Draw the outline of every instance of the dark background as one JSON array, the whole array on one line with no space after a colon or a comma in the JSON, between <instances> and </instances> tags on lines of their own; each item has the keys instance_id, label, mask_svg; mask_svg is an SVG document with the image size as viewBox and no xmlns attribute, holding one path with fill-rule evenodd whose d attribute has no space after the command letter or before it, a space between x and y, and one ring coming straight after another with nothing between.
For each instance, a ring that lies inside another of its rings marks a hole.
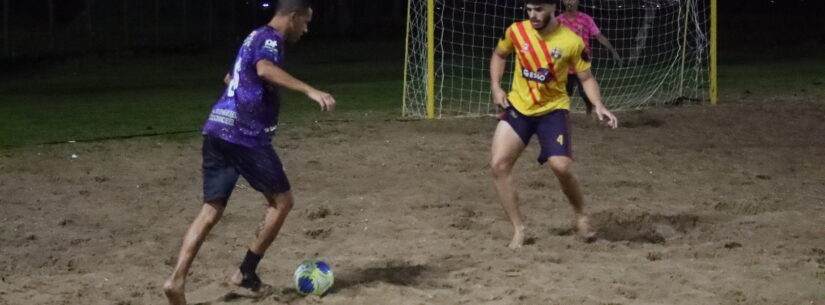
<instances>
[{"instance_id":1,"label":"dark background","mask_svg":"<svg viewBox=\"0 0 825 305\"><path fill-rule=\"evenodd\" d=\"M0 30L5 30L6 7L8 12L8 42L0 32L0 58L11 59L29 59L33 57L58 56L90 52L103 52L129 50L174 50L178 49L205 50L216 47L236 46L251 29L263 25L272 17L277 0L0 0ZM349 0L319 0L313 2L314 17L307 40L323 40L331 42L382 40L393 40L402 41L404 36L407 0L383 0L377 1Z\"/></svg>"},{"instance_id":2,"label":"dark background","mask_svg":"<svg viewBox=\"0 0 825 305\"><path fill-rule=\"evenodd\" d=\"M825 19L823 15L825 11L825 1L813 0L719 0L718 7L719 36L718 40L720 52L720 56L724 59L725 51L735 54L747 53L757 55L767 52L787 53L791 57L802 51L810 55L817 55L822 56L821 52L825 51Z\"/></svg>"},{"instance_id":3,"label":"dark background","mask_svg":"<svg viewBox=\"0 0 825 305\"><path fill-rule=\"evenodd\" d=\"M251 29L264 23L272 16L276 0L1 0L0 5L1 17L9 19L1 25L4 31L8 26L8 36L0 34L0 58L6 62L48 57L60 57L93 52L157 50L166 51L185 50L198 51L235 46ZM726 51L738 58L744 53L781 52L786 49L792 54L817 54L825 45L825 1L807 0L719 0L719 47L723 59ZM404 38L407 0L315 0L313 4L315 12L315 19L305 40L331 42L395 41L402 45Z\"/></svg>"}]
</instances>

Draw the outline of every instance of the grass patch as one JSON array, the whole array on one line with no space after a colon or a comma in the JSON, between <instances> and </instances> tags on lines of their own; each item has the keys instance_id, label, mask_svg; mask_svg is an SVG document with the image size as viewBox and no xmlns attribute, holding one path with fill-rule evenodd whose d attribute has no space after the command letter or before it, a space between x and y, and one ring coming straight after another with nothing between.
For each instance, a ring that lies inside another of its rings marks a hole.
<instances>
[{"instance_id":1,"label":"grass patch","mask_svg":"<svg viewBox=\"0 0 825 305\"><path fill-rule=\"evenodd\" d=\"M150 54L106 57L94 56L57 61L33 63L8 69L11 73L0 76L0 147L19 146L46 143L159 134L197 133L202 126L212 105L224 89L222 79L233 59L234 51L217 51L199 54ZM340 45L334 50L310 44L303 47L298 46L288 54L287 70L314 86L334 95L338 102L336 112L321 113L317 104L302 95L292 92L283 92L283 110L280 121L289 124L299 124L315 120L351 119L368 116L390 117L399 115L403 73L403 64L395 44L380 44L369 49L362 45Z\"/></svg>"},{"instance_id":2,"label":"grass patch","mask_svg":"<svg viewBox=\"0 0 825 305\"><path fill-rule=\"evenodd\" d=\"M719 60L719 80L720 92L723 98L746 98L750 96L760 98L768 96L773 97L784 96L788 97L799 96L804 96L816 98L825 98L825 75L822 71L821 67L825 66L825 57L821 52L821 45L792 47L784 46L781 51L769 49L753 48L746 50L731 50L721 52Z\"/></svg>"},{"instance_id":3,"label":"grass patch","mask_svg":"<svg viewBox=\"0 0 825 305\"><path fill-rule=\"evenodd\" d=\"M204 123L211 106L224 90L223 77L230 67L236 50L215 50L206 52L91 55L26 63L7 63L0 78L0 148L47 143L164 134L177 138L196 135ZM290 124L304 124L317 120L385 119L400 116L403 83L403 61L404 47L402 42L326 44L311 41L287 48L287 71L318 88L332 93L339 103L335 112L319 113L317 104L295 92L283 92L284 103L281 119L287 130ZM825 98L825 76L818 67L825 66L825 57L802 50L799 57L756 55L749 52L725 51L721 54L719 72L722 100L733 99L762 98L768 96L797 96ZM480 70L482 81L468 85L481 90L469 95L456 95L463 99L486 100L486 75ZM455 98L453 92L446 92L448 98Z\"/></svg>"}]
</instances>

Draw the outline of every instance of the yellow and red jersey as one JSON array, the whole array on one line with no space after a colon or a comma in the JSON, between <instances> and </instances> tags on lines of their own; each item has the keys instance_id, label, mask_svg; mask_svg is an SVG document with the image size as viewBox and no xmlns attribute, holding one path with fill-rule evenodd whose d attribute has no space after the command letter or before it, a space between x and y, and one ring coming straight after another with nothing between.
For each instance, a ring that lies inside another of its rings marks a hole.
<instances>
[{"instance_id":1,"label":"yellow and red jersey","mask_svg":"<svg viewBox=\"0 0 825 305\"><path fill-rule=\"evenodd\" d=\"M528 20L515 23L508 28L498 44L496 52L503 55L507 55L516 52L516 58L515 71L511 90L508 96L510 103L521 113L528 116L536 116L543 115L558 109L569 109L569 98L566 93L567 72L569 68L579 72L590 69L590 59L582 39L568 28L560 26L555 30L543 36L531 26Z\"/></svg>"}]
</instances>

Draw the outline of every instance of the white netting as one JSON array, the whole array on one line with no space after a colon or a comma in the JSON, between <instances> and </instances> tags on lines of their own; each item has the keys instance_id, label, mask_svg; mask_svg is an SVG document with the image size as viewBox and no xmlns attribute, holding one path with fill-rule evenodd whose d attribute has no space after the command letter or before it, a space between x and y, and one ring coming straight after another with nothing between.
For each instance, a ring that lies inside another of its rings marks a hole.
<instances>
[{"instance_id":1,"label":"white netting","mask_svg":"<svg viewBox=\"0 0 825 305\"><path fill-rule=\"evenodd\" d=\"M590 15L621 56L622 62L613 60L610 52L594 38L590 42L593 54L593 71L601 86L604 103L611 109L634 109L655 105L687 103L705 101L708 96L708 38L709 8L706 0L619 0L615 1L580 0L579 10ZM435 0L435 81L435 116L480 115L493 113L495 108L491 102L489 80L489 60L493 50L504 30L513 22L527 19L522 0ZM404 115L409 116L427 116L427 56L428 52L427 29L428 21L427 0L410 0ZM512 75L513 56L508 61L507 73L503 79L502 87L507 91ZM570 103L576 110L584 107L577 93Z\"/></svg>"}]
</instances>

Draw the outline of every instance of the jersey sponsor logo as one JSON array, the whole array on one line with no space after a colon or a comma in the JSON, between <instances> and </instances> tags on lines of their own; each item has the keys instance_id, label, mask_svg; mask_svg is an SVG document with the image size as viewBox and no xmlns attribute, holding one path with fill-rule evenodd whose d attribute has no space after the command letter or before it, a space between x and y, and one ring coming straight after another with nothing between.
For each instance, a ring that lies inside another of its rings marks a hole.
<instances>
[{"instance_id":1,"label":"jersey sponsor logo","mask_svg":"<svg viewBox=\"0 0 825 305\"><path fill-rule=\"evenodd\" d=\"M562 58L563 54L560 49L559 49L556 47L554 47L551 52L550 54L553 59L557 60Z\"/></svg>"},{"instance_id":2,"label":"jersey sponsor logo","mask_svg":"<svg viewBox=\"0 0 825 305\"><path fill-rule=\"evenodd\" d=\"M209 121L211 121L219 123L230 126L234 126L235 120L235 119L219 115L212 113L214 114L210 114L209 119Z\"/></svg>"},{"instance_id":3,"label":"jersey sponsor logo","mask_svg":"<svg viewBox=\"0 0 825 305\"><path fill-rule=\"evenodd\" d=\"M233 119L236 119L237 117L237 112L233 111L234 110L222 109L216 109L212 111L213 116L214 115L218 115Z\"/></svg>"},{"instance_id":4,"label":"jersey sponsor logo","mask_svg":"<svg viewBox=\"0 0 825 305\"><path fill-rule=\"evenodd\" d=\"M522 68L522 75L525 79L543 83L549 82L555 78L553 74L551 73L549 69L545 68L541 68L537 71L532 71L527 68Z\"/></svg>"},{"instance_id":5,"label":"jersey sponsor logo","mask_svg":"<svg viewBox=\"0 0 825 305\"><path fill-rule=\"evenodd\" d=\"M273 54L277 56L279 52L278 48L278 44L277 40L273 40L269 39L265 41L264 46L264 50Z\"/></svg>"}]
</instances>

